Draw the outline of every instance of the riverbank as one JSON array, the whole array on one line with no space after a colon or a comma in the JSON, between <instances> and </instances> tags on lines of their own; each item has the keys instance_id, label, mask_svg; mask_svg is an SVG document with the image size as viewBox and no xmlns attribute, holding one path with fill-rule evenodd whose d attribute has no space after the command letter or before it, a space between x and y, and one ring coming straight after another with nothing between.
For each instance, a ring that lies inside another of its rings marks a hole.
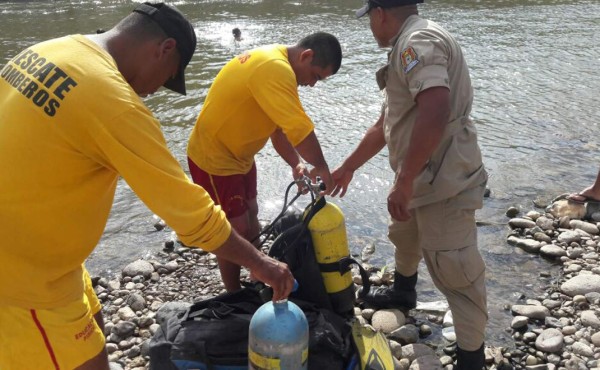
<instances>
[{"instance_id":1,"label":"riverbank","mask_svg":"<svg viewBox=\"0 0 600 370\"><path fill-rule=\"evenodd\" d=\"M592 215L579 208L555 207L546 212L532 210L522 215L515 209L508 209L510 231L507 240L508 244L542 256L562 265L557 278L549 281L546 291L540 296L521 295L512 306L507 306L514 316L512 322L506 322L506 330L511 332L514 342L502 347L485 347L487 369L592 369L598 367L600 356L600 268L598 253L600 234L597 221L591 221ZM150 260L138 260L125 267L120 276L94 278L95 288L103 307L106 324L107 348L113 369L130 369L139 370L148 368L148 343L166 313L186 307L191 302L209 298L224 292L215 256L199 250L183 247L172 240L168 240L163 251ZM419 303L416 309L406 312L395 310L378 310L356 306L355 314L360 321L384 332L388 338L396 363L396 369L453 369L455 351L452 318L445 301ZM390 283L391 273L371 268L370 282L377 285ZM354 270L354 283L361 285L360 274ZM540 277L549 278L547 272L540 270Z\"/></svg>"}]
</instances>

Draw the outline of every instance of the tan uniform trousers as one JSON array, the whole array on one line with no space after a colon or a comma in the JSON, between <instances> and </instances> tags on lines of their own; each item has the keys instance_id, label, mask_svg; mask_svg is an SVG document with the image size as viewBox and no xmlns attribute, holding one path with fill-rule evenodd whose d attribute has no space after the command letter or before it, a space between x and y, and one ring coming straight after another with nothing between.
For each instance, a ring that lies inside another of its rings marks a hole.
<instances>
[{"instance_id":1,"label":"tan uniform trousers","mask_svg":"<svg viewBox=\"0 0 600 370\"><path fill-rule=\"evenodd\" d=\"M389 238L395 246L395 254L396 270L405 277L415 275L420 260L423 256L435 286L446 296L452 313L458 345L462 350L471 351L479 349L484 340L486 323L488 318L487 312L485 278L485 265L477 247L477 234L474 211L482 207L482 201L485 184L466 190L454 197L440 202L423 206L412 210L412 218L405 222L392 221L389 227Z\"/></svg>"}]
</instances>

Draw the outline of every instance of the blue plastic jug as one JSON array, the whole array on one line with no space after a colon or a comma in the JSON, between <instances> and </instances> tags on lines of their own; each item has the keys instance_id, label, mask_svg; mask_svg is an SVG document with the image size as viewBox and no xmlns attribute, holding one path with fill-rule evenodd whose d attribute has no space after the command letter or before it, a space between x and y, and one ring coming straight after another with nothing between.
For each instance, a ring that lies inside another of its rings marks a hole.
<instances>
[{"instance_id":1,"label":"blue plastic jug","mask_svg":"<svg viewBox=\"0 0 600 370\"><path fill-rule=\"evenodd\" d=\"M295 304L287 300L268 302L262 305L255 313L250 321L249 332L248 364L250 369L259 370L290 370L307 369L308 357L308 348L309 330L306 318L302 310Z\"/></svg>"}]
</instances>

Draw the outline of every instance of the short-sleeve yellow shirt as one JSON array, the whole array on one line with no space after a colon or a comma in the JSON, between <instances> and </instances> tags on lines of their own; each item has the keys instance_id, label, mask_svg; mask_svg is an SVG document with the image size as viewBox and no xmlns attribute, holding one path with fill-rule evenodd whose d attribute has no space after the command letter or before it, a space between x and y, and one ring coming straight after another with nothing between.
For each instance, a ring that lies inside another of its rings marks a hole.
<instances>
[{"instance_id":1,"label":"short-sleeve yellow shirt","mask_svg":"<svg viewBox=\"0 0 600 370\"><path fill-rule=\"evenodd\" d=\"M273 132L280 127L293 147L303 141L314 130L314 125L303 109L298 93L296 76L288 60L287 49L284 45L270 45L248 51L230 60L217 75L209 91L190 138L187 150L189 156L198 167L211 174L223 176L247 173L251 169L255 156L264 146Z\"/></svg>"}]
</instances>

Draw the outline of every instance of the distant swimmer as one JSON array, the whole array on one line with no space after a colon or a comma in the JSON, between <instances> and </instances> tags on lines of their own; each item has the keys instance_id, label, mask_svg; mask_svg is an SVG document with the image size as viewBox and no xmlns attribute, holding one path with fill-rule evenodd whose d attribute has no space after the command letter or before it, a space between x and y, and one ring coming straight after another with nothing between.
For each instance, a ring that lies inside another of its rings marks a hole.
<instances>
[{"instance_id":1,"label":"distant swimmer","mask_svg":"<svg viewBox=\"0 0 600 370\"><path fill-rule=\"evenodd\" d=\"M234 37L234 41L238 42L243 40L240 29L236 27L232 31L232 33Z\"/></svg>"}]
</instances>

